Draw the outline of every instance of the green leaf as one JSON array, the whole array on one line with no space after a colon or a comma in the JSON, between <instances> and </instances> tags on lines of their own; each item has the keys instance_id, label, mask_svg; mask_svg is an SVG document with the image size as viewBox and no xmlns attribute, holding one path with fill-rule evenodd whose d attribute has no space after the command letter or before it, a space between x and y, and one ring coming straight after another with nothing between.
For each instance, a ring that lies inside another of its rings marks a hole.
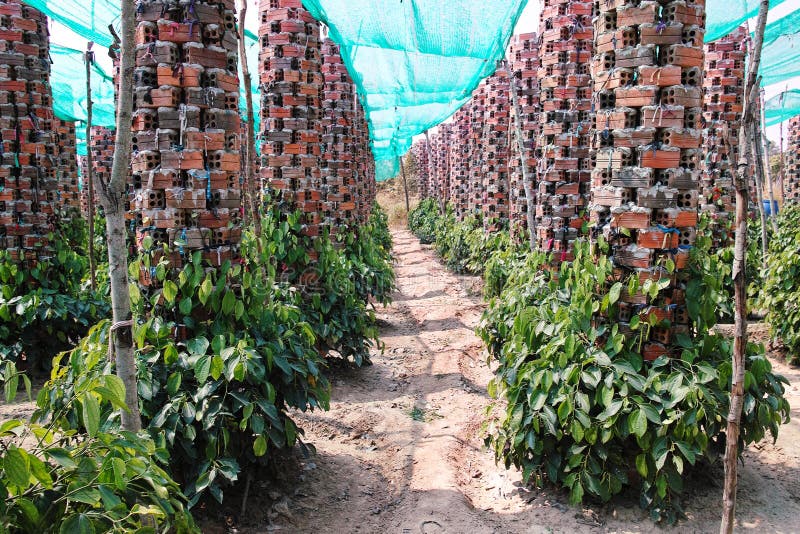
<instances>
[{"instance_id":1,"label":"green leaf","mask_svg":"<svg viewBox=\"0 0 800 534\"><path fill-rule=\"evenodd\" d=\"M621 408L623 403L621 400L616 400L611 402L609 406L600 414L598 416L599 421L605 421L617 414Z\"/></svg>"},{"instance_id":2,"label":"green leaf","mask_svg":"<svg viewBox=\"0 0 800 534\"><path fill-rule=\"evenodd\" d=\"M227 290L222 302L222 310L225 315L229 315L233 312L236 301L235 293L231 290Z\"/></svg>"},{"instance_id":3,"label":"green leaf","mask_svg":"<svg viewBox=\"0 0 800 534\"><path fill-rule=\"evenodd\" d=\"M52 489L53 485L52 477L46 464L39 458L33 455L29 455L30 469L32 474L45 489Z\"/></svg>"},{"instance_id":4,"label":"green leaf","mask_svg":"<svg viewBox=\"0 0 800 534\"><path fill-rule=\"evenodd\" d=\"M182 299L179 305L179 311L185 316L191 315L193 308L193 302L190 296Z\"/></svg>"},{"instance_id":5,"label":"green leaf","mask_svg":"<svg viewBox=\"0 0 800 534\"><path fill-rule=\"evenodd\" d=\"M95 534L95 529L89 517L82 513L80 514L75 514L67 518L62 524L59 530L60 534Z\"/></svg>"},{"instance_id":6,"label":"green leaf","mask_svg":"<svg viewBox=\"0 0 800 534\"><path fill-rule=\"evenodd\" d=\"M613 306L619 299L623 286L620 282L615 282L612 286L609 291L608 296L609 294L609 306Z\"/></svg>"},{"instance_id":7,"label":"green leaf","mask_svg":"<svg viewBox=\"0 0 800 534\"><path fill-rule=\"evenodd\" d=\"M99 430L100 416L100 409L98 401L91 393L87 393L82 397L81 401L83 421L89 435L91 436L95 436Z\"/></svg>"},{"instance_id":8,"label":"green leaf","mask_svg":"<svg viewBox=\"0 0 800 534\"><path fill-rule=\"evenodd\" d=\"M187 342L187 349L190 354L200 356L205 354L210 344L208 340L204 337L197 337Z\"/></svg>"},{"instance_id":9,"label":"green leaf","mask_svg":"<svg viewBox=\"0 0 800 534\"><path fill-rule=\"evenodd\" d=\"M204 384L207 380L210 374L212 358L208 355L202 355L197 361L194 366L194 371L196 379L200 385Z\"/></svg>"},{"instance_id":10,"label":"green leaf","mask_svg":"<svg viewBox=\"0 0 800 534\"><path fill-rule=\"evenodd\" d=\"M127 484L125 475L127 470L125 462L121 458L113 457L112 460L112 467L114 475L114 483L117 489L124 490Z\"/></svg>"},{"instance_id":11,"label":"green leaf","mask_svg":"<svg viewBox=\"0 0 800 534\"><path fill-rule=\"evenodd\" d=\"M198 297L202 305L206 305L210 296L213 291L213 285L211 281L210 277L206 277L201 286L198 292Z\"/></svg>"},{"instance_id":12,"label":"green leaf","mask_svg":"<svg viewBox=\"0 0 800 534\"><path fill-rule=\"evenodd\" d=\"M643 480L647 478L648 471L647 462L647 458L646 454L642 453L637 456L635 462L638 473L642 476Z\"/></svg>"},{"instance_id":13,"label":"green leaf","mask_svg":"<svg viewBox=\"0 0 800 534\"><path fill-rule=\"evenodd\" d=\"M641 409L637 409L629 414L628 420L628 424L630 431L640 438L647 432L647 418L645 412Z\"/></svg>"},{"instance_id":14,"label":"green leaf","mask_svg":"<svg viewBox=\"0 0 800 534\"><path fill-rule=\"evenodd\" d=\"M174 302L177 295L178 289L177 285L171 280L166 280L164 283L162 293L167 304L172 305Z\"/></svg>"},{"instance_id":15,"label":"green leaf","mask_svg":"<svg viewBox=\"0 0 800 534\"><path fill-rule=\"evenodd\" d=\"M61 466L69 469L73 469L77 467L77 463L73 459L69 451L65 449L56 447L46 449L44 452L47 456Z\"/></svg>"},{"instance_id":16,"label":"green leaf","mask_svg":"<svg viewBox=\"0 0 800 534\"><path fill-rule=\"evenodd\" d=\"M15 486L24 490L28 488L30 484L31 473L30 468L28 453L22 449L12 446L6 453L3 459L3 468L7 478L11 485Z\"/></svg>"},{"instance_id":17,"label":"green leaf","mask_svg":"<svg viewBox=\"0 0 800 534\"><path fill-rule=\"evenodd\" d=\"M222 357L218 355L214 355L211 360L210 371L210 375L214 380L218 380L222 374L224 370L224 363Z\"/></svg>"},{"instance_id":18,"label":"green leaf","mask_svg":"<svg viewBox=\"0 0 800 534\"><path fill-rule=\"evenodd\" d=\"M175 396L177 393L180 387L182 379L182 375L178 370L169 376L167 383L167 393L171 396Z\"/></svg>"},{"instance_id":19,"label":"green leaf","mask_svg":"<svg viewBox=\"0 0 800 534\"><path fill-rule=\"evenodd\" d=\"M94 390L105 400L112 403L116 407L122 409L127 409L125 398L125 388L124 384L120 378L113 374L109 374L102 377L103 382L103 386L99 386Z\"/></svg>"},{"instance_id":20,"label":"green leaf","mask_svg":"<svg viewBox=\"0 0 800 534\"><path fill-rule=\"evenodd\" d=\"M267 441L263 435L259 435L256 439L253 445L253 448L255 456L260 457L265 455L267 450Z\"/></svg>"}]
</instances>

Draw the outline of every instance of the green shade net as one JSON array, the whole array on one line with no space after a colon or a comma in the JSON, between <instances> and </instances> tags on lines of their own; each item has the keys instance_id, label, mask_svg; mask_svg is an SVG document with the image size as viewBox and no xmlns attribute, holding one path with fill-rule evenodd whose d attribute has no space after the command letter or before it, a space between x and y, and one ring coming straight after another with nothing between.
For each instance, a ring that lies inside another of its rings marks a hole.
<instances>
[{"instance_id":1,"label":"green shade net","mask_svg":"<svg viewBox=\"0 0 800 534\"><path fill-rule=\"evenodd\" d=\"M705 42L711 42L723 37L757 14L760 6L760 0L707 0L706 5L706 27ZM785 0L770 0L769 5L773 8L783 3Z\"/></svg>"},{"instance_id":2,"label":"green shade net","mask_svg":"<svg viewBox=\"0 0 800 534\"><path fill-rule=\"evenodd\" d=\"M771 126L789 119L800 114L800 90L792 89L781 93L767 100L764 106L766 126Z\"/></svg>"},{"instance_id":3,"label":"green shade net","mask_svg":"<svg viewBox=\"0 0 800 534\"><path fill-rule=\"evenodd\" d=\"M304 5L313 16L330 27L330 37L340 45L343 59L356 85L369 122L378 179L386 179L397 174L399 159L410 147L413 137L444 121L466 102L481 80L494 72L497 59L503 58L510 37L527 0L494 0L488 6L486 0L411 0L390 2L369 0L304 0Z\"/></svg>"},{"instance_id":4,"label":"green shade net","mask_svg":"<svg viewBox=\"0 0 800 534\"><path fill-rule=\"evenodd\" d=\"M791 13L769 24L765 30L764 45L762 53L760 72L763 86L775 84L796 76L800 76L800 8Z\"/></svg>"},{"instance_id":5,"label":"green shade net","mask_svg":"<svg viewBox=\"0 0 800 534\"><path fill-rule=\"evenodd\" d=\"M527 0L455 0L448 2L437 0L304 0L305 7L330 27L331 37L342 46L343 58L356 83L369 120L379 180L398 174L399 157L407 151L414 136L444 121L467 101L480 80L493 72L495 61L503 56L508 39ZM120 5L119 0L26 0L27 4L45 13L54 22L99 45L94 48L99 54L113 42L107 26L119 27ZM800 9L769 24L766 31L761 71L764 85L775 84L800 74ZM85 69L81 51L54 46L52 81L56 115L64 120L86 120ZM757 14L760 0L707 1L707 41L717 40ZM93 75L94 124L113 127L113 90L108 75L97 66ZM249 90L254 94L255 118L259 117L258 78L258 1L249 0L246 36L248 62L254 82ZM790 90L780 112L772 111L772 124L796 114L792 103L797 96ZM785 0L770 0L770 8L782 4ZM244 113L245 100L242 86L241 105ZM79 138L85 134L79 127Z\"/></svg>"}]
</instances>

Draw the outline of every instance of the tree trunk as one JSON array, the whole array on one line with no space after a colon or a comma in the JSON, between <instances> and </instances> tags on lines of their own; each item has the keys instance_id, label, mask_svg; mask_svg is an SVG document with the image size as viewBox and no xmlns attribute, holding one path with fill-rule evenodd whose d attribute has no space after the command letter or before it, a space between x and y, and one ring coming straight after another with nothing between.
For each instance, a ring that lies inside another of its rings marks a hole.
<instances>
[{"instance_id":1,"label":"tree trunk","mask_svg":"<svg viewBox=\"0 0 800 534\"><path fill-rule=\"evenodd\" d=\"M737 465L741 415L744 393L745 360L747 343L746 296L747 209L748 197L748 182L746 174L749 168L750 136L754 119L753 109L758 90L756 77L759 70L764 31L769 7L769 0L761 0L745 92L746 100L739 135L739 158L736 180L736 229L733 271L735 314L735 326L732 362L732 378L730 404L726 432L726 444L724 460L725 474L723 497L723 508L720 530L720 534L732 534L735 522L735 505L737 485Z\"/></svg>"},{"instance_id":2,"label":"tree trunk","mask_svg":"<svg viewBox=\"0 0 800 534\"><path fill-rule=\"evenodd\" d=\"M407 214L410 213L410 206L409 193L407 179L404 162L402 156L400 159L401 174L403 182L405 196L406 212Z\"/></svg>"},{"instance_id":3,"label":"tree trunk","mask_svg":"<svg viewBox=\"0 0 800 534\"><path fill-rule=\"evenodd\" d=\"M245 184L244 183L246 208L251 215L256 235L261 236L261 228L260 209L264 187L261 183L256 181L254 174L254 159L256 154L255 145L255 124L253 98L251 88L252 80L247 61L247 56L245 36L245 23L247 11L247 0L240 0L238 28L239 50L245 96L247 117L246 122L245 166L244 170ZM257 195L255 191L257 182L259 186Z\"/></svg>"},{"instance_id":4,"label":"tree trunk","mask_svg":"<svg viewBox=\"0 0 800 534\"><path fill-rule=\"evenodd\" d=\"M87 84L86 88L87 94L87 114L86 137L87 150L86 163L87 174L86 179L87 195L88 209L87 207L88 225L88 250L90 274L90 282L92 291L96 291L97 287L96 278L96 266L94 244L94 236L95 230L94 225L95 205L93 171L93 157L91 143L91 132L93 117L93 111L91 81L91 67L94 62L94 54L91 50L94 43L89 42L87 46L87 50L84 57L85 61Z\"/></svg>"},{"instance_id":5,"label":"tree trunk","mask_svg":"<svg viewBox=\"0 0 800 534\"><path fill-rule=\"evenodd\" d=\"M536 207L534 199L533 182L530 176L525 155L524 141L522 135L522 128L515 76L510 67L506 63L510 85L510 91L512 103L512 112L514 120L513 126L517 143L520 160L524 190L526 195L527 213L527 222L530 242L529 244L531 252L536 250L536 223L535 215Z\"/></svg>"},{"instance_id":6,"label":"tree trunk","mask_svg":"<svg viewBox=\"0 0 800 534\"><path fill-rule=\"evenodd\" d=\"M133 319L131 309L128 274L128 250L126 242L125 216L127 192L127 180L130 170L131 156L133 95L135 55L136 4L131 1L122 1L121 6L121 59L119 93L117 105L116 142L111 177L108 183L96 182L97 192L105 213L108 249L113 323L110 334L113 340L117 374L125 385L128 411L122 410L122 429L135 432L141 430L141 420L138 402L137 368L133 340Z\"/></svg>"}]
</instances>

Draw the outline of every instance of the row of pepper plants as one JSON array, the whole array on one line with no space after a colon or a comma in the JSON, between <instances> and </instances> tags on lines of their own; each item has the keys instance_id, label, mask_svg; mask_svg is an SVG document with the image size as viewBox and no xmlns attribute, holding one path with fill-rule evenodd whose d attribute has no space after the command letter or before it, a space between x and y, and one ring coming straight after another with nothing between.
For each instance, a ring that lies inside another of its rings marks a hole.
<instances>
[{"instance_id":1,"label":"row of pepper plants","mask_svg":"<svg viewBox=\"0 0 800 534\"><path fill-rule=\"evenodd\" d=\"M488 305L477 330L487 348L494 378L488 386L498 414L487 422L486 444L504 466L521 469L525 481L536 485L553 484L568 491L571 502L606 501L628 489L638 492L641 505L655 521L674 522L684 515L681 496L688 477L722 459L730 397L732 340L717 333L713 327L730 312L732 298L728 250L711 252L711 240L700 237L692 255L686 292L693 333L679 338L680 355L645 362L640 355L640 344L655 323L635 317L630 323L631 334L623 335L617 325L603 326L593 320L595 314L611 312L625 294L658 293L659 285L633 279L615 282L609 291L598 291L614 278L604 241L576 243L574 260L553 271L547 253L530 251L501 234L485 237L479 220L457 221L449 209L442 215L434 200L424 200L409 216L410 229L424 242L433 244L447 265L485 276ZM751 270L765 278L765 301L771 326L790 346L799 339L786 334L787 329L800 327L797 311L800 265L794 257L800 243L797 220L800 211L794 209L784 212L766 269L762 271L757 259ZM787 380L774 372L762 346L751 342L748 351L740 448L767 438L777 439L779 425L789 421L789 405L784 397Z\"/></svg>"}]
</instances>

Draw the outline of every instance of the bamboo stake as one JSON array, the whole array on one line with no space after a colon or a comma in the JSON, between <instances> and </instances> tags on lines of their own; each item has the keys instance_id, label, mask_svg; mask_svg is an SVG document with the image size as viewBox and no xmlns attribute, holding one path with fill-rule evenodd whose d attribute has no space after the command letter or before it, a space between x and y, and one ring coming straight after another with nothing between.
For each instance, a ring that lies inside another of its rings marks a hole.
<instances>
[{"instance_id":1,"label":"bamboo stake","mask_svg":"<svg viewBox=\"0 0 800 534\"><path fill-rule=\"evenodd\" d=\"M764 187L764 172L763 157L761 151L761 145L756 120L751 126L751 138L749 141L752 145L752 151L755 155L755 176L754 176L758 206L757 207L759 213L761 224L762 262L765 263L767 257L769 242L767 227L767 218L763 195Z\"/></svg>"},{"instance_id":2,"label":"bamboo stake","mask_svg":"<svg viewBox=\"0 0 800 534\"><path fill-rule=\"evenodd\" d=\"M536 245L536 234L535 207L533 187L533 179L530 175L525 154L524 140L522 134L522 129L519 104L516 86L516 81L512 71L507 61L505 63L510 83L510 91L512 103L512 108L514 121L513 122L522 173L523 185L526 197L527 209L527 222L529 233L529 245L531 251L535 251Z\"/></svg>"},{"instance_id":3,"label":"bamboo stake","mask_svg":"<svg viewBox=\"0 0 800 534\"><path fill-rule=\"evenodd\" d=\"M86 139L87 150L86 163L87 172L86 181L88 204L88 250L90 274L90 284L92 291L96 291L97 287L96 274L96 265L94 243L94 238L95 230L94 226L95 206L93 170L93 158L91 142L91 133L93 117L93 109L91 79L91 68L94 64L94 53L92 49L94 43L89 40L84 57L86 73L87 112Z\"/></svg>"},{"instance_id":4,"label":"bamboo stake","mask_svg":"<svg viewBox=\"0 0 800 534\"><path fill-rule=\"evenodd\" d=\"M745 360L747 343L746 274L748 181L747 176L750 147L749 136L754 118L753 108L758 90L757 75L760 64L764 32L769 6L769 0L761 0L745 92L747 98L740 128L739 145L739 158L736 180L736 231L732 277L734 284L735 315L734 344L732 358L732 378L730 402L726 431L726 443L724 459L725 473L722 517L720 527L720 534L732 534L735 521L735 506L737 486L737 465L741 415L744 395Z\"/></svg>"}]
</instances>

